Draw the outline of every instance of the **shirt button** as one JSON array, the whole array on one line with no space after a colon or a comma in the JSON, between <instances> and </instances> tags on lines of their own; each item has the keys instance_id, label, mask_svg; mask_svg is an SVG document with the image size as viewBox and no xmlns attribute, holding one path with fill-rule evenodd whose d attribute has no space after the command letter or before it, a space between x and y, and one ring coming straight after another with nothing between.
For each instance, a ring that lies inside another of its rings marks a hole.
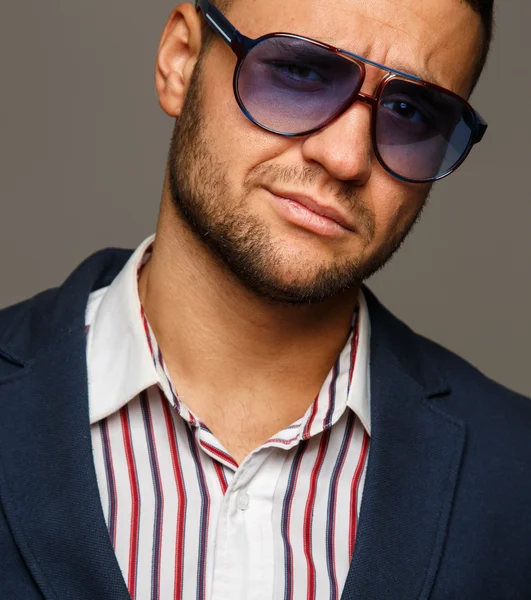
<instances>
[{"instance_id":1,"label":"shirt button","mask_svg":"<svg viewBox=\"0 0 531 600\"><path fill-rule=\"evenodd\" d=\"M237 504L239 509L243 511L244 510L246 510L249 506L250 500L249 496L245 491L244 493L243 491L239 493L237 500Z\"/></svg>"}]
</instances>

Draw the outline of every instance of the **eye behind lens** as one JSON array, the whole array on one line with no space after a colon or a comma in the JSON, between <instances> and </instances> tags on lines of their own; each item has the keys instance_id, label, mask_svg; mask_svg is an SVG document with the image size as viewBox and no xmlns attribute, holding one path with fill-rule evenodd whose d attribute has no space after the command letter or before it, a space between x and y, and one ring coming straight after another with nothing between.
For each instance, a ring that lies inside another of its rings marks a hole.
<instances>
[{"instance_id":1,"label":"eye behind lens","mask_svg":"<svg viewBox=\"0 0 531 600\"><path fill-rule=\"evenodd\" d=\"M284 135L302 135L317 129L334 117L356 92L361 80L361 71L359 65L313 42L295 37L281 35L265 38L250 50L240 65L235 76L237 98L244 113L251 121L267 130Z\"/></svg>"},{"instance_id":2,"label":"eye behind lens","mask_svg":"<svg viewBox=\"0 0 531 600\"><path fill-rule=\"evenodd\" d=\"M469 151L472 143L473 130L470 124L470 110L465 102L437 87L403 80L397 78L389 81L381 92L374 127L376 154L383 166L394 175L409 181L433 181L451 172L460 164Z\"/></svg>"}]
</instances>

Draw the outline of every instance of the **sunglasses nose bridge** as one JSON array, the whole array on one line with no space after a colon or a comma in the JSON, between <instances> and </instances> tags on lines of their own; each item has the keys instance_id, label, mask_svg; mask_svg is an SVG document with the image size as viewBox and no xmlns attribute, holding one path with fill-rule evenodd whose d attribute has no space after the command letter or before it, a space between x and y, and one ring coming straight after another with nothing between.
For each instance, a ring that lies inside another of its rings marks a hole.
<instances>
[{"instance_id":1,"label":"sunglasses nose bridge","mask_svg":"<svg viewBox=\"0 0 531 600\"><path fill-rule=\"evenodd\" d=\"M377 99L374 97L368 94L366 94L362 92L358 92L356 99L356 101L360 101L374 109L376 108L377 103Z\"/></svg>"},{"instance_id":2,"label":"sunglasses nose bridge","mask_svg":"<svg viewBox=\"0 0 531 600\"><path fill-rule=\"evenodd\" d=\"M378 99L368 94L359 91L352 97L348 103L344 108L342 112L346 111L357 104L357 102L361 102L372 109L372 114L377 109Z\"/></svg>"}]
</instances>

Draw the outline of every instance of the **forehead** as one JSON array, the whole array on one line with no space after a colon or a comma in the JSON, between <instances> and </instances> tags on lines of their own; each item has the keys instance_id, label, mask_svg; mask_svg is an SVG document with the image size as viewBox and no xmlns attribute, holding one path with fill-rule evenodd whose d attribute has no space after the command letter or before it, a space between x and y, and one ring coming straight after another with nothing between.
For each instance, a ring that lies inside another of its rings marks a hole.
<instances>
[{"instance_id":1,"label":"forehead","mask_svg":"<svg viewBox=\"0 0 531 600\"><path fill-rule=\"evenodd\" d=\"M482 35L481 19L464 0L235 0L226 14L242 33L253 38L275 31L291 32L320 40L399 70L409 72L466 96L469 90Z\"/></svg>"}]
</instances>

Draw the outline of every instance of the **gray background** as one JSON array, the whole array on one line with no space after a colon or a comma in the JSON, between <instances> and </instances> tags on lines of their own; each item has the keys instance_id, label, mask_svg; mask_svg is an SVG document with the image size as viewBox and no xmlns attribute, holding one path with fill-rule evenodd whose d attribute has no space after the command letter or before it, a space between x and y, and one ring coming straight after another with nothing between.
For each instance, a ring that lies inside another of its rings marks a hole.
<instances>
[{"instance_id":1,"label":"gray background","mask_svg":"<svg viewBox=\"0 0 531 600\"><path fill-rule=\"evenodd\" d=\"M87 3L68 0L28 0L0 3L1 130L0 145L0 266L1 270L0 307L57 284L89 253L104 246L134 247L155 228L167 150L173 123L159 108L153 85L153 69L160 33L174 3L170 0L93 0ZM490 377L531 396L529 353L531 342L530 294L531 204L528 191L531 87L529 80L531 3L527 0L499 1L497 33L490 62L472 102L491 124L484 142L476 148L461 171L437 185L422 221L395 260L372 280L372 287L384 302L412 327L466 357Z\"/></svg>"}]
</instances>

